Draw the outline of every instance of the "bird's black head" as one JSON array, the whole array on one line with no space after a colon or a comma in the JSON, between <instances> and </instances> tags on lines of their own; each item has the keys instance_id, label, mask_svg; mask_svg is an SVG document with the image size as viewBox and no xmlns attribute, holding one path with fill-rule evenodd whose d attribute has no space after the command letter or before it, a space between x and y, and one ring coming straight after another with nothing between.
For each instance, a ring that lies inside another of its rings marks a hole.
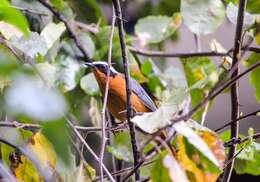
<instances>
[{"instance_id":1,"label":"bird's black head","mask_svg":"<svg viewBox=\"0 0 260 182\"><path fill-rule=\"evenodd\" d=\"M110 76L114 76L119 73L111 66L110 68L107 62L99 61L94 61L96 62L88 63L84 63L88 66L94 69L96 69L101 72L107 75L108 70L110 69Z\"/></svg>"}]
</instances>

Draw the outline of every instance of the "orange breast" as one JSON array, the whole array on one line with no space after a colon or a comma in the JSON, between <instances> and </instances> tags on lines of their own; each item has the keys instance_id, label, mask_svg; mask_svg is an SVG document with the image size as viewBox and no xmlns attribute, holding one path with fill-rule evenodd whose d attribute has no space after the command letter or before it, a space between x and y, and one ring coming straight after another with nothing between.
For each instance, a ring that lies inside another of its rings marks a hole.
<instances>
[{"instance_id":1,"label":"orange breast","mask_svg":"<svg viewBox=\"0 0 260 182\"><path fill-rule=\"evenodd\" d=\"M110 77L109 83L108 102L107 104L109 112L116 118L122 122L126 120L126 106L127 102L126 93L126 88L125 81L122 75L120 74L119 74L113 77ZM150 111L143 103L138 97L135 93L131 92L131 105L132 109L136 112L148 112ZM106 75L100 72L101 71L94 70L94 73L100 88L102 95L104 95L106 82Z\"/></svg>"}]
</instances>

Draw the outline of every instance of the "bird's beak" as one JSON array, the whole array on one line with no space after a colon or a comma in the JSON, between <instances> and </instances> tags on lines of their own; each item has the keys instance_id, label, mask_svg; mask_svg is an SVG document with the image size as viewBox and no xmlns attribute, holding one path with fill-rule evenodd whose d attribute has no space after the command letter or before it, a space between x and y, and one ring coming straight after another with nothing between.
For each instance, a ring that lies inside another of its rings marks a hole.
<instances>
[{"instance_id":1,"label":"bird's beak","mask_svg":"<svg viewBox=\"0 0 260 182\"><path fill-rule=\"evenodd\" d=\"M95 68L94 64L89 62L86 62L85 65L91 68Z\"/></svg>"}]
</instances>

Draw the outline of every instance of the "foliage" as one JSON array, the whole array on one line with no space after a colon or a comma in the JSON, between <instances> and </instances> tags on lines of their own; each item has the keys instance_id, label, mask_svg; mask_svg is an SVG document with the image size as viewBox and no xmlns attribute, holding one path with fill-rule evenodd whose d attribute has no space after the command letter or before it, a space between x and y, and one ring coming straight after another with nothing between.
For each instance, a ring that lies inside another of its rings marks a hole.
<instances>
[{"instance_id":1,"label":"foliage","mask_svg":"<svg viewBox=\"0 0 260 182\"><path fill-rule=\"evenodd\" d=\"M91 147L105 147L104 167L109 166L107 158L113 156L113 160L123 160L132 165L134 160L130 132L127 126L123 127L107 113L102 113L102 97L95 76L85 64L83 49L91 61L108 61L110 45L112 49L112 66L122 74L124 69L119 32L116 26L113 37L113 44L109 45L112 28L110 24L112 12L111 1L105 0L100 1L88 0L77 1L69 0L49 0L50 6L45 6L38 0L1 0L0 7L0 123L1 163L19 181L75 181L79 182L99 180L100 168L93 165L93 160L99 163L100 153ZM123 20L126 33L126 52L129 63L130 75L140 83L157 105L157 111L137 114L130 120L136 127L137 142L140 147L140 156L144 163L140 167L142 176L154 182L165 181L192 182L217 181L227 162L223 142L230 143L230 131L222 133L220 138L215 132L204 126L205 116L214 104L214 99L210 98L207 103L194 112L189 112L205 100L221 80L225 83L230 79L225 80L232 61L231 54L233 50L227 51L214 39L211 44L212 52L194 57L197 52L191 53L187 50L183 50L183 54L176 54L177 60L183 69L176 67L161 54L179 42L178 35L186 31L198 37L197 51L199 49L200 37L216 32L223 23L226 16L231 23L236 24L238 13L238 0L216 0L176 0L141 1L134 0L130 1L122 1ZM237 151L242 151L236 156L234 170L239 174L260 175L260 146L254 138L254 130L250 129L247 137L240 135L242 143L237 144ZM242 43L246 42L246 35L255 38L256 46L250 56L242 57L245 70L258 63L260 59L259 50L260 38L259 18L260 8L258 0L248 0L246 8ZM260 104L260 67L249 72L249 81L254 89L256 100ZM106 137L100 131L103 115L110 123L105 123ZM60 13L58 17L50 11L50 7ZM152 50L154 54L159 54L158 59L149 54ZM142 50L150 50L146 56L142 55ZM216 52L227 53L219 57ZM186 44L192 44L193 40L189 40ZM105 141L107 142L105 146L100 145ZM242 45L242 56L245 50ZM217 55L212 59L210 55ZM59 21L65 18L65 22Z\"/></svg>"}]
</instances>

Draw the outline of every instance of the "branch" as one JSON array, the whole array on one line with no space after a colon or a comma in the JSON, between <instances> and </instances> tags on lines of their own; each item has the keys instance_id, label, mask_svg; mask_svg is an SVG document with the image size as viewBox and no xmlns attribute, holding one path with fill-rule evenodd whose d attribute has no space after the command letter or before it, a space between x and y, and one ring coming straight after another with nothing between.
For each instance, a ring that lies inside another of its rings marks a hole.
<instances>
[{"instance_id":1,"label":"branch","mask_svg":"<svg viewBox=\"0 0 260 182\"><path fill-rule=\"evenodd\" d=\"M100 163L100 159L99 158L87 143L79 132L75 127L70 120L66 118L68 124L71 128L78 138L90 153L98 163ZM103 163L101 163L103 169L108 176L111 181L114 182L115 182L114 178L113 177L109 171Z\"/></svg>"},{"instance_id":2,"label":"branch","mask_svg":"<svg viewBox=\"0 0 260 182\"><path fill-rule=\"evenodd\" d=\"M74 31L73 28L69 22L63 15L59 13L59 11L54 8L50 3L45 0L38 0L41 4L51 11L55 17L56 17L61 21L63 22L66 27L67 31L68 31L69 35L74 41L76 45L83 55L85 59L87 62L91 62L91 59L89 57L87 52Z\"/></svg>"},{"instance_id":3,"label":"branch","mask_svg":"<svg viewBox=\"0 0 260 182\"><path fill-rule=\"evenodd\" d=\"M74 21L75 24L81 29L87 32L89 32L93 34L97 34L99 30L99 24L94 25L90 24L92 25L85 24L81 22L77 21Z\"/></svg>"},{"instance_id":4,"label":"branch","mask_svg":"<svg viewBox=\"0 0 260 182\"><path fill-rule=\"evenodd\" d=\"M37 130L41 128L41 125L35 124L24 123L20 123L16 121L12 122L2 121L0 121L0 127L6 127L19 128L27 130L33 131ZM74 126L78 131L86 133L93 132L101 132L102 130L102 128L100 127L90 127L78 126ZM126 127L125 124L123 124L116 127L110 128L105 128L106 131L110 131L114 132L125 128Z\"/></svg>"},{"instance_id":5,"label":"branch","mask_svg":"<svg viewBox=\"0 0 260 182\"><path fill-rule=\"evenodd\" d=\"M214 51L206 52L202 52L184 53L169 52L155 51L147 51L139 49L132 47L127 48L133 53L145 56L154 57L171 57L184 58L193 57L210 56L214 57L217 56L228 56L229 54L229 52L218 52Z\"/></svg>"},{"instance_id":6,"label":"branch","mask_svg":"<svg viewBox=\"0 0 260 182\"><path fill-rule=\"evenodd\" d=\"M234 50L233 54L232 67L235 67L236 64L238 64L240 57L240 51L242 39L242 33L244 18L244 13L246 5L246 0L240 0L239 5L237 20L236 31L234 45ZM231 87L231 119L236 121L239 117L239 101L238 88L238 84L239 83L235 82L234 83ZM224 171L222 182L229 182L231 177L232 172L234 163L234 156L236 152L236 146L234 145L230 147L228 156L227 160L231 160L231 161L227 166ZM232 138L236 138L238 137L239 127L239 123L235 122L231 124L231 136ZM239 67L238 65L231 76L231 79L237 77L239 74Z\"/></svg>"},{"instance_id":7,"label":"branch","mask_svg":"<svg viewBox=\"0 0 260 182\"><path fill-rule=\"evenodd\" d=\"M248 136L242 139L240 138L233 138L230 140L224 143L224 147L232 147L234 145L243 143L251 139L251 138L256 139L260 138L260 132L258 133L257 133L252 136Z\"/></svg>"},{"instance_id":8,"label":"branch","mask_svg":"<svg viewBox=\"0 0 260 182\"><path fill-rule=\"evenodd\" d=\"M132 47L128 47L129 50L133 53L145 56L154 57L173 57L180 58L197 57L206 56L211 57L215 57L230 56L230 52L231 53L235 50L233 49L228 50L230 51L224 52L208 51L204 52L200 52L184 53L169 52L157 51L148 51ZM241 50L254 52L259 53L260 53L260 48L256 47L245 47L247 46L243 47L242 46Z\"/></svg>"},{"instance_id":9,"label":"branch","mask_svg":"<svg viewBox=\"0 0 260 182\"><path fill-rule=\"evenodd\" d=\"M260 110L260 109L259 109L255 111L247 114L236 119L231 121L220 127L215 130L215 132L217 132L232 124L236 122L244 119L251 116L256 116L258 112L259 114Z\"/></svg>"},{"instance_id":10,"label":"branch","mask_svg":"<svg viewBox=\"0 0 260 182\"><path fill-rule=\"evenodd\" d=\"M110 71L112 55L113 40L115 24L116 17L115 16L114 7L113 10L113 17L111 26L112 26L110 35L109 40L109 45L108 58L108 62L109 68L107 72L105 90L103 103L102 114L102 144L100 154L100 174L101 182L103 182L103 170L102 165L104 157L105 148L107 139L105 128L106 128L106 112L108 97L109 86L110 76Z\"/></svg>"},{"instance_id":11,"label":"branch","mask_svg":"<svg viewBox=\"0 0 260 182\"><path fill-rule=\"evenodd\" d=\"M135 129L134 124L130 121L131 115L131 91L129 79L130 77L128 61L127 54L126 46L125 35L123 24L123 19L121 9L120 1L118 0L112 0L115 11L115 15L116 14L120 40L121 50L124 66L124 71L126 87L127 103L126 109L127 111L127 121L129 126L131 139L132 146L134 159L134 166L136 166L139 162L139 153L136 138ZM139 172L138 169L135 173L135 179L137 182L140 178Z\"/></svg>"}]
</instances>

